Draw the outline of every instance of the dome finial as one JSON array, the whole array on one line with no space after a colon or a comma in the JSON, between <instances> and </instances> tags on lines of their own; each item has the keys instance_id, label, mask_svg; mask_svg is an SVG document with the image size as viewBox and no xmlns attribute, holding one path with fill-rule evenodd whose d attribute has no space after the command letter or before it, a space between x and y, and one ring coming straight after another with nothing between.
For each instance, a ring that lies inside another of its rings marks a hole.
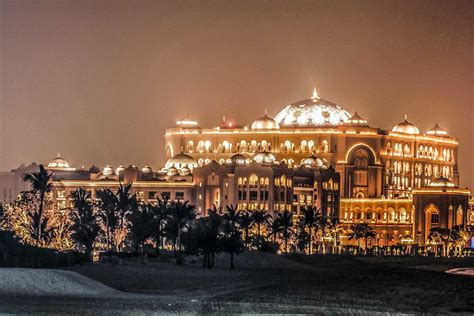
<instances>
[{"instance_id":1,"label":"dome finial","mask_svg":"<svg viewBox=\"0 0 474 316\"><path fill-rule=\"evenodd\" d=\"M319 95L318 95L316 87L314 87L313 92L311 99L319 99Z\"/></svg>"},{"instance_id":2,"label":"dome finial","mask_svg":"<svg viewBox=\"0 0 474 316\"><path fill-rule=\"evenodd\" d=\"M404 118L406 122L407 120L407 114L404 114Z\"/></svg>"},{"instance_id":3,"label":"dome finial","mask_svg":"<svg viewBox=\"0 0 474 316\"><path fill-rule=\"evenodd\" d=\"M264 112L265 116L268 116L267 108L266 107Z\"/></svg>"}]
</instances>

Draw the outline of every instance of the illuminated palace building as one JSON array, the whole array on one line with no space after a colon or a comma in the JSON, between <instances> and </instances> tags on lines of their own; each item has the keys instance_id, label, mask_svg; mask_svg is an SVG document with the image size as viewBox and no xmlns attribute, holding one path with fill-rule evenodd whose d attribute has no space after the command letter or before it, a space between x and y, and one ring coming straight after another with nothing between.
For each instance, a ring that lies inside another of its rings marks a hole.
<instances>
[{"instance_id":1,"label":"illuminated palace building","mask_svg":"<svg viewBox=\"0 0 474 316\"><path fill-rule=\"evenodd\" d=\"M175 127L167 129L165 134L167 162L162 169L154 171L149 167L122 166L74 170L64 159L58 157L47 166L62 181L63 187L55 191L54 198L63 207L68 206L68 193L77 187L85 187L93 192L100 187L116 188L120 182L133 183L133 189L145 202L153 202L161 194L168 194L172 199L189 200L203 214L213 206L237 205L241 209L264 209L271 213L290 210L298 214L302 208L310 205L318 207L329 217L336 217L346 227L354 223L368 222L377 232L377 245L390 245L402 243L425 243L430 229L434 227L449 228L457 224L468 228L474 224L474 212L470 211L469 190L459 188L458 157L458 141L436 124L424 134L406 118L390 130L372 127L357 113L351 114L341 106L320 98L315 90L311 98L287 105L274 118L266 113L248 126L239 126L224 120L219 127L204 128L188 117L178 121ZM10 172L11 178L32 167Z\"/></svg>"}]
</instances>

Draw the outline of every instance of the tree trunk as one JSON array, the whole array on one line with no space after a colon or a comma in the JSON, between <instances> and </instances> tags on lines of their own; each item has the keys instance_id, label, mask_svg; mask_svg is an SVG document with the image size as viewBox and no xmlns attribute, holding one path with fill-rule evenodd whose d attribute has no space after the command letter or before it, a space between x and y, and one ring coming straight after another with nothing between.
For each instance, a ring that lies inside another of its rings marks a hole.
<instances>
[{"instance_id":1,"label":"tree trunk","mask_svg":"<svg viewBox=\"0 0 474 316\"><path fill-rule=\"evenodd\" d=\"M42 218L43 210L44 206L45 192L42 191L40 194L40 203L38 213L38 218L39 216L38 223L38 227L37 231L38 235L37 238L38 244L40 244L42 239L41 236Z\"/></svg>"},{"instance_id":2,"label":"tree trunk","mask_svg":"<svg viewBox=\"0 0 474 316\"><path fill-rule=\"evenodd\" d=\"M313 229L314 228L310 227L309 245L309 254L312 255L312 243Z\"/></svg>"}]
</instances>

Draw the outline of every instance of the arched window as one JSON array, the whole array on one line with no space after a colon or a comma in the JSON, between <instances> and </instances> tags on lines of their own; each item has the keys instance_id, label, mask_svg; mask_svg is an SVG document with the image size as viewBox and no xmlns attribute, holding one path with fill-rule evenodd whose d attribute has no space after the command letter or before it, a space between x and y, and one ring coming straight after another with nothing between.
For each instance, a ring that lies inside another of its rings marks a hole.
<instances>
[{"instance_id":1,"label":"arched window","mask_svg":"<svg viewBox=\"0 0 474 316\"><path fill-rule=\"evenodd\" d=\"M266 140L262 140L261 143L261 148L263 151L267 151L269 150L268 146L268 142Z\"/></svg>"},{"instance_id":2,"label":"arched window","mask_svg":"<svg viewBox=\"0 0 474 316\"><path fill-rule=\"evenodd\" d=\"M323 153L327 153L329 150L328 142L327 140L323 140L321 144L321 150Z\"/></svg>"},{"instance_id":3,"label":"arched window","mask_svg":"<svg viewBox=\"0 0 474 316\"><path fill-rule=\"evenodd\" d=\"M197 150L200 152L203 152L205 148L205 145L204 140L203 142L202 140L198 142L198 146Z\"/></svg>"},{"instance_id":4,"label":"arched window","mask_svg":"<svg viewBox=\"0 0 474 316\"><path fill-rule=\"evenodd\" d=\"M288 152L292 151L292 143L288 140L287 139L284 143L284 149L287 153Z\"/></svg>"},{"instance_id":5,"label":"arched window","mask_svg":"<svg viewBox=\"0 0 474 316\"><path fill-rule=\"evenodd\" d=\"M194 151L194 142L191 140L189 140L186 145L186 152L191 153L195 152Z\"/></svg>"},{"instance_id":6,"label":"arched window","mask_svg":"<svg viewBox=\"0 0 474 316\"><path fill-rule=\"evenodd\" d=\"M456 223L454 224L459 225L463 225L463 210L462 206L459 206L456 212Z\"/></svg>"},{"instance_id":7,"label":"arched window","mask_svg":"<svg viewBox=\"0 0 474 316\"><path fill-rule=\"evenodd\" d=\"M223 141L222 145L223 149L224 152L227 153L231 152L232 144L231 144L227 141L225 141L227 140Z\"/></svg>"},{"instance_id":8,"label":"arched window","mask_svg":"<svg viewBox=\"0 0 474 316\"><path fill-rule=\"evenodd\" d=\"M315 150L314 149L314 145L315 145L313 140L309 140L307 146L308 146L308 150L311 151Z\"/></svg>"},{"instance_id":9,"label":"arched window","mask_svg":"<svg viewBox=\"0 0 474 316\"><path fill-rule=\"evenodd\" d=\"M240 141L240 146L239 144L240 149L239 147L240 152L247 152L248 148L247 143L245 140L241 140L243 141Z\"/></svg>"},{"instance_id":10,"label":"arched window","mask_svg":"<svg viewBox=\"0 0 474 316\"><path fill-rule=\"evenodd\" d=\"M257 141L256 140L252 140L250 143L250 151L252 152L256 152L258 149L257 145Z\"/></svg>"},{"instance_id":11,"label":"arched window","mask_svg":"<svg viewBox=\"0 0 474 316\"><path fill-rule=\"evenodd\" d=\"M400 222L404 223L408 222L407 213L406 209L402 208L399 209L400 218Z\"/></svg>"},{"instance_id":12,"label":"arched window","mask_svg":"<svg viewBox=\"0 0 474 316\"><path fill-rule=\"evenodd\" d=\"M249 186L252 187L257 187L258 183L258 177L254 174L252 174L249 178Z\"/></svg>"},{"instance_id":13,"label":"arched window","mask_svg":"<svg viewBox=\"0 0 474 316\"><path fill-rule=\"evenodd\" d=\"M210 152L211 150L211 142L208 140L206 140L204 144L205 148L205 150L206 152Z\"/></svg>"},{"instance_id":14,"label":"arched window","mask_svg":"<svg viewBox=\"0 0 474 316\"><path fill-rule=\"evenodd\" d=\"M305 152L307 151L307 147L308 145L306 140L302 140L300 144L300 150L301 152Z\"/></svg>"}]
</instances>

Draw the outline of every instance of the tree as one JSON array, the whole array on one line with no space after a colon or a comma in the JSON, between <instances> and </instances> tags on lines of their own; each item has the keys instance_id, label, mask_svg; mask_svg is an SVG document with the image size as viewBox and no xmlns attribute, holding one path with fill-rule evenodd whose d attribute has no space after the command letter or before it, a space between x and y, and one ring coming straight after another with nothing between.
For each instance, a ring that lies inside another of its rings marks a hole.
<instances>
[{"instance_id":1,"label":"tree","mask_svg":"<svg viewBox=\"0 0 474 316\"><path fill-rule=\"evenodd\" d=\"M306 236L310 239L308 240L309 246L309 253L311 256L312 252L314 230L318 228L318 224L321 220L321 212L314 207L312 206L307 206L307 207L303 209L302 214L303 212L303 217L301 223L302 227L303 225L303 230L308 229L308 236Z\"/></svg>"},{"instance_id":2,"label":"tree","mask_svg":"<svg viewBox=\"0 0 474 316\"><path fill-rule=\"evenodd\" d=\"M438 245L442 245L442 256L446 256L448 255L447 251L448 245L450 238L450 229L440 228L435 227L437 228L431 228L428 237L429 242L430 242L436 245L435 252L436 255L438 255Z\"/></svg>"},{"instance_id":3,"label":"tree","mask_svg":"<svg viewBox=\"0 0 474 316\"><path fill-rule=\"evenodd\" d=\"M90 254L93 249L93 245L100 231L100 227L97 221L97 217L94 213L94 211L91 194L83 188L78 188L72 192L71 191L70 197L72 204L72 219L73 223L72 227L73 231L72 237L78 246Z\"/></svg>"},{"instance_id":4,"label":"tree","mask_svg":"<svg viewBox=\"0 0 474 316\"><path fill-rule=\"evenodd\" d=\"M154 230L153 223L155 215L154 211L153 206L149 204L141 203L137 207L132 209L128 216L128 220L133 242L135 246L135 252L138 252L138 248L141 247L142 255L144 251L144 245L147 240L153 236Z\"/></svg>"},{"instance_id":5,"label":"tree","mask_svg":"<svg viewBox=\"0 0 474 316\"><path fill-rule=\"evenodd\" d=\"M249 231L252 226L254 222L253 221L252 215L250 212L246 211L240 211L238 214L238 220L240 228L243 230L244 236L244 244L247 249L249 249L250 239Z\"/></svg>"},{"instance_id":6,"label":"tree","mask_svg":"<svg viewBox=\"0 0 474 316\"><path fill-rule=\"evenodd\" d=\"M350 228L349 239L349 240L356 239L358 244L358 248L360 248L360 239L365 238L365 246L364 250L366 251L368 246L368 240L369 238L373 238L377 235L376 234L372 227L371 227L366 223L361 223L357 224L352 224Z\"/></svg>"},{"instance_id":7,"label":"tree","mask_svg":"<svg viewBox=\"0 0 474 316\"><path fill-rule=\"evenodd\" d=\"M174 236L176 241L177 249L176 256L177 254L177 264L182 264L182 259L181 255L182 249L182 233L184 228L188 225L190 221L194 219L196 215L195 212L195 207L189 204L188 201L184 202L178 201L172 201L170 209L170 215L173 221L174 229L170 231L176 236Z\"/></svg>"},{"instance_id":8,"label":"tree","mask_svg":"<svg viewBox=\"0 0 474 316\"><path fill-rule=\"evenodd\" d=\"M285 211L281 213L278 213L277 218L275 219L278 224L279 230L279 231L282 235L285 245L285 252L288 253L288 242L292 234L294 233L293 228L293 213L289 211Z\"/></svg>"},{"instance_id":9,"label":"tree","mask_svg":"<svg viewBox=\"0 0 474 316\"><path fill-rule=\"evenodd\" d=\"M73 242L71 238L71 218L69 212L57 209L49 198L45 197L43 201L43 213L40 221L38 210L40 202L40 197L31 191L27 191L21 193L13 202L6 205L5 208L2 228L11 231L20 239L22 243L35 246L52 248L60 250L67 250L73 248ZM36 235L41 232L40 236ZM40 229L37 228L41 225Z\"/></svg>"},{"instance_id":10,"label":"tree","mask_svg":"<svg viewBox=\"0 0 474 316\"><path fill-rule=\"evenodd\" d=\"M232 206L226 206L226 213L222 217L221 225L221 229L220 240L221 248L230 255L230 268L234 270L234 255L239 253L243 250L244 246L241 239L239 229L238 215L237 208Z\"/></svg>"},{"instance_id":11,"label":"tree","mask_svg":"<svg viewBox=\"0 0 474 316\"><path fill-rule=\"evenodd\" d=\"M454 255L457 256L462 256L462 252L463 248L466 244L470 237L470 233L463 229L462 225L457 225L459 226L453 226L450 231L449 238L450 238L450 242L454 248Z\"/></svg>"},{"instance_id":12,"label":"tree","mask_svg":"<svg viewBox=\"0 0 474 316\"><path fill-rule=\"evenodd\" d=\"M253 224L257 226L257 243L259 249L260 247L262 242L261 237L261 227L269 223L271 219L271 215L267 213L267 211L262 209L260 210L255 210L251 212L252 216Z\"/></svg>"},{"instance_id":13,"label":"tree","mask_svg":"<svg viewBox=\"0 0 474 316\"><path fill-rule=\"evenodd\" d=\"M196 232L197 236L197 242L198 248L202 251L203 257L203 267L212 268L214 264L215 253L219 251L220 228L221 228L222 219L216 210L209 210L208 213L209 215L206 217L199 218L197 222L197 228Z\"/></svg>"},{"instance_id":14,"label":"tree","mask_svg":"<svg viewBox=\"0 0 474 316\"><path fill-rule=\"evenodd\" d=\"M163 249L163 238L165 235L165 228L169 213L170 202L168 195L162 194L162 199L158 198L157 205L149 205L150 209L154 216L153 217L152 224L153 228L152 232L156 242L156 248L159 253L160 245Z\"/></svg>"},{"instance_id":15,"label":"tree","mask_svg":"<svg viewBox=\"0 0 474 316\"><path fill-rule=\"evenodd\" d=\"M112 190L106 188L98 189L96 192L97 197L96 206L98 210L98 214L102 220L102 227L105 234L106 246L106 250L109 251L111 250L111 242L113 239L112 237L118 225L119 218L117 212L115 195Z\"/></svg>"},{"instance_id":16,"label":"tree","mask_svg":"<svg viewBox=\"0 0 474 316\"><path fill-rule=\"evenodd\" d=\"M43 236L42 231L48 226L43 224L43 213L45 201L46 194L52 192L55 183L61 184L60 182L54 179L52 174L44 168L45 167L41 164L38 171L33 172L25 174L23 180L29 183L31 187L31 192L39 196L39 204L35 212L31 214L31 218L34 226L32 227L38 231L35 233L38 243L41 243L41 239Z\"/></svg>"}]
</instances>

